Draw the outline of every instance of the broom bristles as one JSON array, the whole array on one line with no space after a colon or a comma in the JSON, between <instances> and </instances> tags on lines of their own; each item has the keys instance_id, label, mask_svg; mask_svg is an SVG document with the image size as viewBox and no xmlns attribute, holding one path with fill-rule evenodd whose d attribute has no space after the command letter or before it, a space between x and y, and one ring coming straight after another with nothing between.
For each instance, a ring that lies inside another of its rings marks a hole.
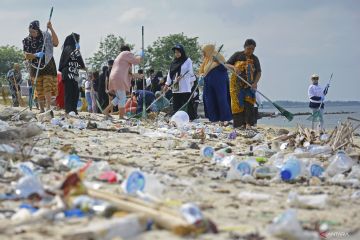
<instances>
[{"instance_id":1,"label":"broom bristles","mask_svg":"<svg viewBox=\"0 0 360 240\"><path fill-rule=\"evenodd\" d=\"M272 104L278 109L281 114L282 115L290 121L292 121L294 116L292 113L286 110L277 104L275 103Z\"/></svg>"}]
</instances>

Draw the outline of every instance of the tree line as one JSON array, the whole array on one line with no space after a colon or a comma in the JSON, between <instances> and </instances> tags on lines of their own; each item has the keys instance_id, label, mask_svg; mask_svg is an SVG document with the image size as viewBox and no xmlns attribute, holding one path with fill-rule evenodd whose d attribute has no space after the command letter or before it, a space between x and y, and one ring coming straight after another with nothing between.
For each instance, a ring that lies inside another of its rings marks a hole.
<instances>
[{"instance_id":1,"label":"tree line","mask_svg":"<svg viewBox=\"0 0 360 240\"><path fill-rule=\"evenodd\" d=\"M180 32L179 34L171 34L167 36L160 37L150 45L145 48L144 67L146 69L152 69L166 73L173 58L173 53L171 49L175 44L179 43L183 45L186 50L187 55L191 58L194 64L195 70L201 61L201 49L198 41L198 37L189 37ZM108 60L116 58L120 51L120 47L125 44L129 45L131 49L134 49L135 45L126 41L123 37L112 34L108 34L103 40L100 40L98 50L90 57L86 59L87 65L88 68L94 70L100 70L102 66L106 64ZM13 67L13 63L18 63L23 66L24 59L22 50L14 46L5 45L7 46L0 46L0 82L5 83L7 72Z\"/></svg>"}]
</instances>

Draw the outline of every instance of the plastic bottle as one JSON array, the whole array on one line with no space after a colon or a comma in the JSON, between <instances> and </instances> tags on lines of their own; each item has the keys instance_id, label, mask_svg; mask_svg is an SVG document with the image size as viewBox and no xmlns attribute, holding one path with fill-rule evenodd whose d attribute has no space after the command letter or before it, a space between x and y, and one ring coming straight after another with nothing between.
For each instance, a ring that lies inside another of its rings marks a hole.
<instances>
[{"instance_id":1,"label":"plastic bottle","mask_svg":"<svg viewBox=\"0 0 360 240\"><path fill-rule=\"evenodd\" d=\"M279 216L280 217L275 218L273 222L268 228L269 233L274 236L283 239L301 240L305 239L310 240L318 240L319 236L317 232L312 232L303 230L301 225L297 218L297 214L295 209L289 209Z\"/></svg>"},{"instance_id":2,"label":"plastic bottle","mask_svg":"<svg viewBox=\"0 0 360 240\"><path fill-rule=\"evenodd\" d=\"M315 177L321 177L324 171L324 169L321 165L320 163L315 162L311 162L309 165L308 169L309 171L310 176Z\"/></svg>"},{"instance_id":3,"label":"plastic bottle","mask_svg":"<svg viewBox=\"0 0 360 240\"><path fill-rule=\"evenodd\" d=\"M337 175L335 174L343 173L349 170L354 165L354 161L349 157L347 155L344 151L338 151L336 154L336 155L329 159L330 161L330 163L327 169L326 168L326 173L331 177Z\"/></svg>"},{"instance_id":4,"label":"plastic bottle","mask_svg":"<svg viewBox=\"0 0 360 240\"><path fill-rule=\"evenodd\" d=\"M236 166L236 170L242 175L252 175L252 173L257 166L258 166L258 162L254 159L248 159L244 161L240 161Z\"/></svg>"},{"instance_id":5,"label":"plastic bottle","mask_svg":"<svg viewBox=\"0 0 360 240\"><path fill-rule=\"evenodd\" d=\"M177 111L171 118L170 122L174 122L177 128L181 128L187 124L189 123L189 115L184 111Z\"/></svg>"},{"instance_id":6,"label":"plastic bottle","mask_svg":"<svg viewBox=\"0 0 360 240\"><path fill-rule=\"evenodd\" d=\"M191 203L187 203L181 206L181 212L184 217L189 224L194 224L200 221L204 218L202 213L200 209L195 204Z\"/></svg>"},{"instance_id":7,"label":"plastic bottle","mask_svg":"<svg viewBox=\"0 0 360 240\"><path fill-rule=\"evenodd\" d=\"M28 175L23 177L17 182L15 189L16 194L21 198L27 198L32 194L36 193L42 196L45 194L43 187L40 181L37 177Z\"/></svg>"},{"instance_id":8,"label":"plastic bottle","mask_svg":"<svg viewBox=\"0 0 360 240\"><path fill-rule=\"evenodd\" d=\"M287 160L284 165L281 169L281 173L280 173L282 180L287 181L292 180L296 178L301 175L302 171L302 163L299 159L293 158L291 158Z\"/></svg>"},{"instance_id":9,"label":"plastic bottle","mask_svg":"<svg viewBox=\"0 0 360 240\"><path fill-rule=\"evenodd\" d=\"M271 178L275 177L278 172L278 169L274 167L270 166L260 166L256 168L255 169L253 174L255 178L260 179L267 178Z\"/></svg>"},{"instance_id":10,"label":"plastic bottle","mask_svg":"<svg viewBox=\"0 0 360 240\"><path fill-rule=\"evenodd\" d=\"M209 146L204 146L203 148L202 146L200 153L201 151L201 156L205 157L206 158L210 158L210 159L214 157L214 155L215 151L214 151L213 147Z\"/></svg>"},{"instance_id":11,"label":"plastic bottle","mask_svg":"<svg viewBox=\"0 0 360 240\"><path fill-rule=\"evenodd\" d=\"M130 195L135 195L139 196L144 199L150 201L158 201L158 198L161 197L164 187L156 178L156 176L148 174L146 174L138 170L134 170L136 171L131 172L125 181L123 182L122 187L125 193L129 194Z\"/></svg>"},{"instance_id":12,"label":"plastic bottle","mask_svg":"<svg viewBox=\"0 0 360 240\"><path fill-rule=\"evenodd\" d=\"M145 187L145 178L144 174L140 171L134 171L130 173L126 180L122 185L125 193L132 195L137 195L135 194L139 191L143 191Z\"/></svg>"},{"instance_id":13,"label":"plastic bottle","mask_svg":"<svg viewBox=\"0 0 360 240\"><path fill-rule=\"evenodd\" d=\"M70 154L72 155L69 155L65 161L64 160L65 165L71 169L80 168L78 167L83 167L85 164L82 162L81 161L79 156L75 154Z\"/></svg>"},{"instance_id":14,"label":"plastic bottle","mask_svg":"<svg viewBox=\"0 0 360 240\"><path fill-rule=\"evenodd\" d=\"M227 147L223 148L215 152L213 157L213 161L216 163L221 163L225 157L230 155L232 153L232 149L230 147Z\"/></svg>"}]
</instances>

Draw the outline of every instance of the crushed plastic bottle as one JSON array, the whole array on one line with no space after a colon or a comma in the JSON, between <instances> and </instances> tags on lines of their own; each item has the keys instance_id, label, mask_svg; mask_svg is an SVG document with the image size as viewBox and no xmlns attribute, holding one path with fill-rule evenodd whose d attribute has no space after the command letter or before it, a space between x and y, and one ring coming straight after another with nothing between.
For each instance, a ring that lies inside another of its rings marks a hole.
<instances>
[{"instance_id":1,"label":"crushed plastic bottle","mask_svg":"<svg viewBox=\"0 0 360 240\"><path fill-rule=\"evenodd\" d=\"M334 156L329 159L330 163L326 170L327 175L331 177L332 177L340 173L343 173L351 169L351 168L354 164L354 161L343 151L338 151Z\"/></svg>"},{"instance_id":2,"label":"crushed plastic bottle","mask_svg":"<svg viewBox=\"0 0 360 240\"><path fill-rule=\"evenodd\" d=\"M303 165L302 161L293 157L291 157L286 161L284 165L281 169L280 176L281 174L281 179L285 181L293 180L295 179L302 174L303 168L302 164Z\"/></svg>"},{"instance_id":3,"label":"crushed plastic bottle","mask_svg":"<svg viewBox=\"0 0 360 240\"><path fill-rule=\"evenodd\" d=\"M327 194L315 195L310 195L308 196L304 195L300 195L295 192L290 192L288 196L288 203L289 203L291 207L301 208L308 209L323 209L327 206L328 196Z\"/></svg>"},{"instance_id":4,"label":"crushed plastic bottle","mask_svg":"<svg viewBox=\"0 0 360 240\"><path fill-rule=\"evenodd\" d=\"M253 175L254 177L258 179L271 178L275 177L278 173L278 169L272 166L260 166L256 168L255 169Z\"/></svg>"},{"instance_id":5,"label":"crushed plastic bottle","mask_svg":"<svg viewBox=\"0 0 360 240\"><path fill-rule=\"evenodd\" d=\"M174 122L177 128L183 128L187 123L188 125L190 118L189 120L189 115L184 111L178 111L171 117L170 122Z\"/></svg>"},{"instance_id":6,"label":"crushed plastic bottle","mask_svg":"<svg viewBox=\"0 0 360 240\"><path fill-rule=\"evenodd\" d=\"M318 156L330 154L332 153L332 148L330 146L326 145L322 146L316 145L311 145L307 147L307 149L311 156Z\"/></svg>"},{"instance_id":7,"label":"crushed plastic bottle","mask_svg":"<svg viewBox=\"0 0 360 240\"><path fill-rule=\"evenodd\" d=\"M275 218L273 222L267 229L270 234L274 236L282 239L301 240L318 240L319 236L317 232L303 231L302 227L297 219L297 215L296 210L292 209L288 209L278 217Z\"/></svg>"},{"instance_id":8,"label":"crushed plastic bottle","mask_svg":"<svg viewBox=\"0 0 360 240\"><path fill-rule=\"evenodd\" d=\"M61 122L61 120L57 118L52 118L51 120L51 124L55 126L59 126Z\"/></svg>"},{"instance_id":9,"label":"crushed plastic bottle","mask_svg":"<svg viewBox=\"0 0 360 240\"><path fill-rule=\"evenodd\" d=\"M15 189L15 193L21 198L27 198L31 195L35 193L36 193L41 196L44 196L45 193L42 184L38 178L34 176L27 175L21 178L20 178L16 185Z\"/></svg>"},{"instance_id":10,"label":"crushed plastic bottle","mask_svg":"<svg viewBox=\"0 0 360 240\"><path fill-rule=\"evenodd\" d=\"M187 203L181 206L181 212L183 216L189 224L194 224L202 220L203 220L204 217L201 211L198 206L193 203Z\"/></svg>"},{"instance_id":11,"label":"crushed plastic bottle","mask_svg":"<svg viewBox=\"0 0 360 240\"><path fill-rule=\"evenodd\" d=\"M82 162L81 161L79 156L75 154L70 154L72 155L68 155L63 161L63 164L69 168L71 169L75 169L83 167L86 164Z\"/></svg>"}]
</instances>

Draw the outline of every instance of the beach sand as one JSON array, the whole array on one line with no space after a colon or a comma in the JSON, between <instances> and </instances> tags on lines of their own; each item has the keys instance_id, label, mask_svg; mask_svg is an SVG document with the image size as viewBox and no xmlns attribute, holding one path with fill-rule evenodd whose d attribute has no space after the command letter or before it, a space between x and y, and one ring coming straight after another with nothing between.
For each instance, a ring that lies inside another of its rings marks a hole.
<instances>
[{"instance_id":1,"label":"beach sand","mask_svg":"<svg viewBox=\"0 0 360 240\"><path fill-rule=\"evenodd\" d=\"M358 231L360 227L360 199L353 201L350 197L358 188L339 186L319 181L304 181L292 183L285 183L280 181L258 180L253 183L247 183L240 181L227 181L225 176L228 169L202 157L199 149L189 148L196 145L200 148L204 146L220 147L224 143L230 145L234 153L248 152L250 144L254 146L270 141L276 136L279 128L270 126L260 125L257 129L264 137L263 141L258 142L239 136L234 140L227 139L227 135L232 131L232 127L222 128L222 133L216 138L207 138L203 144L200 139L193 139L191 135L179 137L167 136L164 131L158 131L158 127L149 122L136 126L131 126L120 122L112 125L119 128L126 127L140 133L119 133L114 131L63 129L45 122L46 130L38 137L47 139L38 141L34 151L40 154L51 156L58 150L74 148L79 156L88 156L97 157L108 162L112 169L120 173L128 172L132 169L139 169L147 173L154 174L164 186L164 191L161 198L168 205L178 209L182 203L190 202L198 204L205 215L215 222L220 232L219 234L206 234L200 235L195 239L241 239L248 234L257 233L265 239L277 239L269 235L267 228L273 219L290 207L287 201L289 191L295 191L304 195L327 194L330 200L324 209L297 209L299 219L303 225L313 230L318 222L328 222L330 232L348 232L351 236L343 239L360 239ZM89 224L91 220L84 218L53 222L38 222L9 233L0 234L0 239L63 239L62 235L73 231ZM132 239L184 239L168 231L155 229L139 235ZM66 173L50 173L41 176L44 182L56 184L65 177ZM265 200L243 199L237 196L242 192L254 192L268 195ZM101 183L101 189L114 193L123 193L120 184L111 184ZM79 113L82 118L95 120L99 123L105 124L101 115L85 113ZM0 202L0 209L5 209L9 206L15 206L12 201ZM0 183L0 192L10 189L8 184ZM0 224L9 224L11 220L2 219ZM355 136L354 142L360 145L360 138ZM12 127L19 123L7 121ZM55 116L60 116L62 112L55 112ZM261 238L243 238L247 239L263 239ZM0 111L5 108L1 106ZM360 152L357 148L356 153Z\"/></svg>"}]
</instances>

